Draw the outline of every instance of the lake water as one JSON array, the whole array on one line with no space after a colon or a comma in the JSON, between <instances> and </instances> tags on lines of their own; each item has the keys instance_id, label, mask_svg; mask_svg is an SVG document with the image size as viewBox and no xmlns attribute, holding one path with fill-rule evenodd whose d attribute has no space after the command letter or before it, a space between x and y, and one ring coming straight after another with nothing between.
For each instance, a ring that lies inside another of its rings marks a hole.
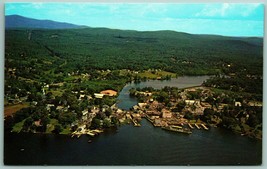
<instances>
[{"instance_id":1,"label":"lake water","mask_svg":"<svg viewBox=\"0 0 267 169\"><path fill-rule=\"evenodd\" d=\"M218 128L212 128L208 131L195 129L191 135L187 135L180 133L169 132L152 126L147 120L143 119L141 123L142 127L135 127L132 125L124 125L115 129L110 129L96 137L92 138L88 136L81 136L79 139L64 135L19 133L5 133L4 142L4 162L8 165L101 165L257 165L261 164L262 148L262 144L261 140L252 139L238 135L226 130ZM118 99L121 99L122 108L127 109L137 101L132 98L126 99L127 92L131 87L135 87L134 84L127 84ZM144 82L138 85L146 85L152 82ZM200 84L189 82L194 86ZM89 144L88 140L93 140ZM174 84L173 80L169 82Z\"/></svg>"},{"instance_id":2,"label":"lake water","mask_svg":"<svg viewBox=\"0 0 267 169\"><path fill-rule=\"evenodd\" d=\"M156 89L160 89L166 86L172 87L185 88L190 87L197 86L201 85L204 81L208 79L211 76L181 76L183 77L173 78L171 79L173 80L166 80L162 81L158 80L149 80L144 82L136 83L133 82L126 85L125 86L120 93L117 99L118 100L117 104L119 108L126 110L127 110L138 103L136 98L132 97L129 96L129 90L132 88L137 88L152 87Z\"/></svg>"}]
</instances>

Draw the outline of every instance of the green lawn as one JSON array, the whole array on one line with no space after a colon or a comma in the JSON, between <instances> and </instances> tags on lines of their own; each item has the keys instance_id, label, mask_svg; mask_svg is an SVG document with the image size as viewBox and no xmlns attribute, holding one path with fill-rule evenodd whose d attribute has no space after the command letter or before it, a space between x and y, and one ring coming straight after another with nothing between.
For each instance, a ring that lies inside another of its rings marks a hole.
<instances>
[{"instance_id":1,"label":"green lawn","mask_svg":"<svg viewBox=\"0 0 267 169\"><path fill-rule=\"evenodd\" d=\"M63 130L60 134L71 134L72 133L70 129L70 127L68 127L64 129Z\"/></svg>"},{"instance_id":2,"label":"green lawn","mask_svg":"<svg viewBox=\"0 0 267 169\"><path fill-rule=\"evenodd\" d=\"M145 77L150 79L154 79L158 77L162 77L167 76L167 75L172 77L172 78L176 77L176 74L174 73L169 72L165 71L158 71L154 72L150 71L145 71L140 73L137 75L141 78L145 78Z\"/></svg>"},{"instance_id":3,"label":"green lawn","mask_svg":"<svg viewBox=\"0 0 267 169\"><path fill-rule=\"evenodd\" d=\"M19 133L22 129L24 123L26 119L24 119L24 120L20 122L15 124L13 127L12 132L16 132Z\"/></svg>"}]
</instances>

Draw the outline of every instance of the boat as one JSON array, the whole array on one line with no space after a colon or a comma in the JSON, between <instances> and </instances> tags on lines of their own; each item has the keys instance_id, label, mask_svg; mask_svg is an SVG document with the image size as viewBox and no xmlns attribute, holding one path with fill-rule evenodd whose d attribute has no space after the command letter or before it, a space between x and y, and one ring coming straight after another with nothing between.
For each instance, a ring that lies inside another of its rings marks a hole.
<instances>
[{"instance_id":1,"label":"boat","mask_svg":"<svg viewBox=\"0 0 267 169\"><path fill-rule=\"evenodd\" d=\"M173 126L170 127L177 129L182 129L182 126L171 125Z\"/></svg>"},{"instance_id":2,"label":"boat","mask_svg":"<svg viewBox=\"0 0 267 169\"><path fill-rule=\"evenodd\" d=\"M93 137L94 135L95 137L95 134L91 132L88 131L87 134Z\"/></svg>"},{"instance_id":3,"label":"boat","mask_svg":"<svg viewBox=\"0 0 267 169\"><path fill-rule=\"evenodd\" d=\"M179 129L168 126L169 127L162 127L162 129L170 131L183 133L187 134L191 134L192 133L189 129L185 128L179 128Z\"/></svg>"}]
</instances>

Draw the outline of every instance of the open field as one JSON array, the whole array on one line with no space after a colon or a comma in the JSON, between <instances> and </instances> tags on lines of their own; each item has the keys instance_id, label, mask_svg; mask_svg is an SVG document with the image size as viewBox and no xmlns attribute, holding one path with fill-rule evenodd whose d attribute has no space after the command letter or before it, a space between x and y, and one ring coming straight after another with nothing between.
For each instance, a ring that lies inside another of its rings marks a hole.
<instances>
[{"instance_id":1,"label":"open field","mask_svg":"<svg viewBox=\"0 0 267 169\"><path fill-rule=\"evenodd\" d=\"M7 116L13 115L12 114L23 108L29 107L29 104L27 103L22 103L24 104L9 105L4 107L4 114L5 118Z\"/></svg>"}]
</instances>

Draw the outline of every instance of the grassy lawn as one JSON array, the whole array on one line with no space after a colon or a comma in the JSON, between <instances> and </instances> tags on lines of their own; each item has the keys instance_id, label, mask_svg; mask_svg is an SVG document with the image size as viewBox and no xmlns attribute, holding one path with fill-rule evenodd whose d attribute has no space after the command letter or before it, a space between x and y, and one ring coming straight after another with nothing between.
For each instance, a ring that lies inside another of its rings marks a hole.
<instances>
[{"instance_id":1,"label":"grassy lawn","mask_svg":"<svg viewBox=\"0 0 267 169\"><path fill-rule=\"evenodd\" d=\"M70 127L65 128L67 129L63 129L63 131L59 134L71 134Z\"/></svg>"},{"instance_id":2,"label":"grassy lawn","mask_svg":"<svg viewBox=\"0 0 267 169\"><path fill-rule=\"evenodd\" d=\"M51 88L50 92L51 92L53 96L62 96L62 95L64 91L65 90L52 90Z\"/></svg>"},{"instance_id":3,"label":"grassy lawn","mask_svg":"<svg viewBox=\"0 0 267 169\"><path fill-rule=\"evenodd\" d=\"M168 75L172 77L173 78L177 77L176 76L176 74L174 73L169 72L165 71L157 71L152 73L151 71L145 71L138 74L138 76L142 78L146 77L150 79L154 79L158 77L163 77Z\"/></svg>"},{"instance_id":4,"label":"grassy lawn","mask_svg":"<svg viewBox=\"0 0 267 169\"><path fill-rule=\"evenodd\" d=\"M16 132L19 133L22 129L24 123L26 119L24 119L24 120L20 122L15 124L13 127L12 132Z\"/></svg>"},{"instance_id":5,"label":"grassy lawn","mask_svg":"<svg viewBox=\"0 0 267 169\"><path fill-rule=\"evenodd\" d=\"M52 133L53 129L54 131L54 126L60 123L57 122L59 121L55 119L51 119L50 121L50 125L49 123L46 130L46 133Z\"/></svg>"}]
</instances>

